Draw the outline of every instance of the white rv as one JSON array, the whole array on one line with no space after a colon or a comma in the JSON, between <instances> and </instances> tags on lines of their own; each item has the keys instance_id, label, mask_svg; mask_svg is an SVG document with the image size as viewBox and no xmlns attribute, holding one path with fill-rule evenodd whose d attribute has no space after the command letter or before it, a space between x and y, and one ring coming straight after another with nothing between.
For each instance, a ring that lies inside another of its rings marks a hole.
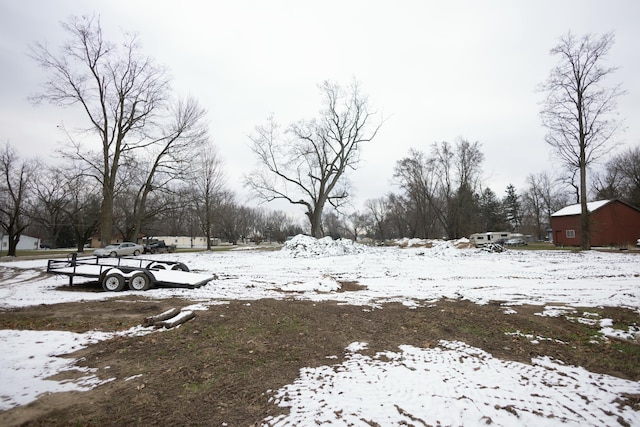
<instances>
[{"instance_id":1,"label":"white rv","mask_svg":"<svg viewBox=\"0 0 640 427\"><path fill-rule=\"evenodd\" d=\"M514 233L503 231L501 232L495 232L475 233L470 236L469 240L477 246L483 246L490 243L497 243L504 244L508 240L514 236ZM522 236L520 233L518 236Z\"/></svg>"}]
</instances>

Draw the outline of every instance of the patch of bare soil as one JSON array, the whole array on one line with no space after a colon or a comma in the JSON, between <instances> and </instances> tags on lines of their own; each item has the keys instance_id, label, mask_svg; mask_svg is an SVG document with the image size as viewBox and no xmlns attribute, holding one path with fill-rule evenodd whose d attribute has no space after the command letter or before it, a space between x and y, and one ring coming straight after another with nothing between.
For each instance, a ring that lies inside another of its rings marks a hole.
<instances>
[{"instance_id":1,"label":"patch of bare soil","mask_svg":"<svg viewBox=\"0 0 640 427\"><path fill-rule=\"evenodd\" d=\"M256 425L267 416L278 414L283 410L268 402L272 392L294 381L302 368L343 362L344 348L356 341L369 343L369 353L395 349L403 344L425 347L436 346L440 340L459 340L482 349L500 358L529 363L532 357L545 355L594 371L640 381L640 353L638 344L614 341L593 340L599 328L564 319L537 316L542 307L518 306L515 314L504 314L504 307L497 303L482 306L466 301L441 301L425 307L410 309L400 304L388 304L377 308L288 300L260 300L256 301L234 301L196 313L196 318L176 328L139 337L121 337L93 345L69 356L79 359L78 365L97 368L100 379L115 379L88 392L60 393L44 396L32 404L0 413L0 425L65 426L179 425L183 426ZM141 324L144 318L174 307L181 308L190 303L183 300L148 300L140 298L116 298L107 301L73 303L0 312L0 328L68 330L79 332L96 329L109 331L126 329ZM616 328L640 323L639 315L625 308L587 309L614 320ZM553 339L532 344L525 334ZM637 396L630 396L629 404L639 405ZM358 283L350 283L355 292Z\"/></svg>"}]
</instances>

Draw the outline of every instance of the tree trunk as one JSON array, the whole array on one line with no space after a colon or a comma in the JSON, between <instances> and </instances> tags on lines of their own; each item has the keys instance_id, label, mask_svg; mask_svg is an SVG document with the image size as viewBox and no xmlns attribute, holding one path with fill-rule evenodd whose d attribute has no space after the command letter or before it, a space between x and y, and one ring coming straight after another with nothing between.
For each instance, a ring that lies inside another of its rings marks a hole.
<instances>
[{"instance_id":1,"label":"tree trunk","mask_svg":"<svg viewBox=\"0 0 640 427\"><path fill-rule=\"evenodd\" d=\"M584 165L580 165L580 212L581 210L580 219L581 236L582 244L582 249L587 250L591 249L591 234L589 216L589 211L587 208L587 191L586 174Z\"/></svg>"},{"instance_id":2,"label":"tree trunk","mask_svg":"<svg viewBox=\"0 0 640 427\"><path fill-rule=\"evenodd\" d=\"M131 230L131 235L127 238L132 242L137 242L139 236L141 232L142 225L146 214L146 204L149 194L153 188L151 181L153 177L153 171L149 176L141 192L141 195L138 202L134 208L133 222L133 226Z\"/></svg>"},{"instance_id":3,"label":"tree trunk","mask_svg":"<svg viewBox=\"0 0 640 427\"><path fill-rule=\"evenodd\" d=\"M587 196L586 173L586 167L584 150L581 150L580 177L581 220L581 246L583 250L587 250L591 249L590 234L590 225L589 212L587 208Z\"/></svg>"},{"instance_id":4,"label":"tree trunk","mask_svg":"<svg viewBox=\"0 0 640 427\"><path fill-rule=\"evenodd\" d=\"M207 240L206 245L206 249L207 251L211 251L212 247L211 246L211 227L212 229L211 221L207 218L206 225L205 236Z\"/></svg>"},{"instance_id":5,"label":"tree trunk","mask_svg":"<svg viewBox=\"0 0 640 427\"><path fill-rule=\"evenodd\" d=\"M101 235L101 246L103 247L111 243L112 234L113 212L113 197L109 197L108 191L104 190L103 193L103 200L101 206L100 237Z\"/></svg>"},{"instance_id":6,"label":"tree trunk","mask_svg":"<svg viewBox=\"0 0 640 427\"><path fill-rule=\"evenodd\" d=\"M315 206L314 210L306 213L310 221L311 231L311 236L319 239L320 238L324 237L322 231L322 216L321 218L324 203L318 202Z\"/></svg>"},{"instance_id":7,"label":"tree trunk","mask_svg":"<svg viewBox=\"0 0 640 427\"><path fill-rule=\"evenodd\" d=\"M10 234L8 236L8 254L6 255L14 257L16 256L17 245L20 239L20 235Z\"/></svg>"}]
</instances>

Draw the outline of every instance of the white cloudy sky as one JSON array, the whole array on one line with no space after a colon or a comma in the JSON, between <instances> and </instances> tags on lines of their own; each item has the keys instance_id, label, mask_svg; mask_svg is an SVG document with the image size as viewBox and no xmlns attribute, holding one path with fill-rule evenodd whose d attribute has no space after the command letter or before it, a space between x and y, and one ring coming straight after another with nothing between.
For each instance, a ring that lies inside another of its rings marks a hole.
<instances>
[{"instance_id":1,"label":"white cloudy sky","mask_svg":"<svg viewBox=\"0 0 640 427\"><path fill-rule=\"evenodd\" d=\"M0 57L2 64L0 84L0 142L10 141L24 154L46 156L65 139L55 125L73 122L72 111L49 106L33 107L26 98L38 90L44 75L26 54L28 45L39 40L54 48L64 36L58 23L73 14L99 14L106 34L117 41L121 30L138 31L146 52L171 70L177 93L196 96L209 113L211 134L225 161L230 185L244 198L239 178L255 166L246 136L272 112L281 124L315 116L320 107L318 84L329 78L346 84L354 77L359 80L377 108L387 119L377 139L363 148L361 168L351 176L359 201L382 196L390 190L394 164L413 147L425 150L434 142L461 138L482 142L485 182L501 197L509 182L523 190L526 175L551 168L551 149L543 142L544 132L538 114L542 95L534 90L547 76L555 61L548 52L569 29L576 34L616 31L616 41L607 62L620 68L610 83L622 83L628 94L619 102L619 111L628 129L621 138L627 145L640 145L640 48L640 3L634 0L596 1L382 1L160 1L0 0Z\"/></svg>"}]
</instances>

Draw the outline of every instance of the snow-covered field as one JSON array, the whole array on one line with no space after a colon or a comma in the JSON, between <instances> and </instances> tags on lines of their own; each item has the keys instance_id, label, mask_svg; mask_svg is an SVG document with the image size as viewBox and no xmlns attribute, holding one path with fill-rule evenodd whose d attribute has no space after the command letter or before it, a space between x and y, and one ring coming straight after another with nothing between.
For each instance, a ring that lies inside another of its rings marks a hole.
<instances>
[{"instance_id":1,"label":"snow-covered field","mask_svg":"<svg viewBox=\"0 0 640 427\"><path fill-rule=\"evenodd\" d=\"M623 306L640 311L640 255L625 253L509 250L498 254L471 248L458 248L460 242L403 241L404 247L370 248L348 242L320 241L299 236L280 251L245 251L185 253L151 256L155 259L177 259L198 272L217 275L217 279L198 289L154 289L144 293L145 297L166 298L180 296L194 300L193 310L235 299L294 298L318 301L335 300L342 303L377 307L386 302L403 302L409 309L443 298L463 298L482 304L492 300L504 301L504 315L517 311L520 304L540 305L540 315L576 315L573 307ZM371 358L360 353L367 343L354 343L345 350L347 360L340 364L332 363L328 354L326 367L303 369L294 383L274 392L273 404L291 408L288 416L265 420L267 426L316 424L321 422L348 425L397 425L401 423L435 425L613 425L622 420L630 425L640 425L640 413L615 401L624 394L640 395L640 383L594 373L547 358L536 358L529 364L504 361L464 343L443 341L433 348L400 347L390 349ZM80 381L59 382L46 379L60 371L74 369L73 360L57 358L98 340L108 339L114 334L0 330L0 410L26 404L46 392L89 389L99 384L92 372L84 372ZM0 262L0 308L111 298L112 293L70 292L55 290L68 282L66 277L42 276L46 261ZM640 329L614 330L607 319L597 319L604 334L639 341ZM336 292L340 281L356 281L365 288L354 292ZM141 327L118 334L150 334L154 329Z\"/></svg>"}]
</instances>

